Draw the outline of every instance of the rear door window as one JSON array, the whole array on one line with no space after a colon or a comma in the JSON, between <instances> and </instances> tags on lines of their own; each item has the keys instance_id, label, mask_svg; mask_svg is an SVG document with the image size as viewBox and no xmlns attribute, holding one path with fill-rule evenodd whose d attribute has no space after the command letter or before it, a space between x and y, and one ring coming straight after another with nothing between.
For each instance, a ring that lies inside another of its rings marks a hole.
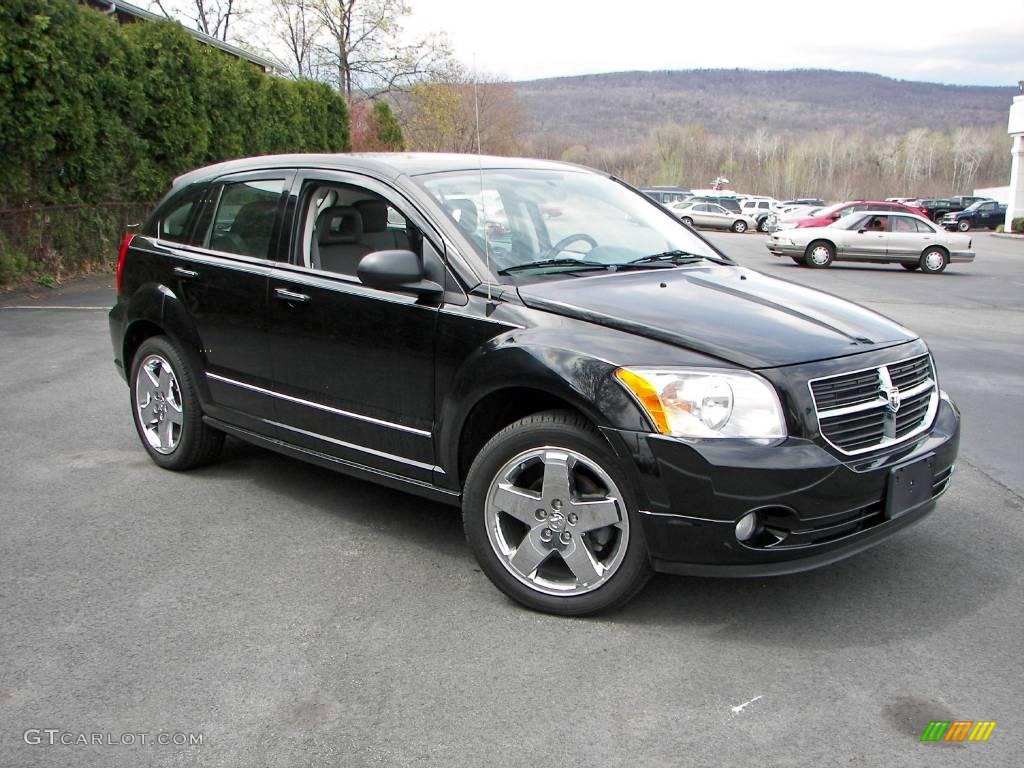
<instances>
[{"instance_id":1,"label":"rear door window","mask_svg":"<svg viewBox=\"0 0 1024 768\"><path fill-rule=\"evenodd\" d=\"M221 192L217 210L209 237L209 247L213 250L244 255L262 259L271 258L278 222L279 207L286 182L284 178L254 180L225 184Z\"/></svg>"},{"instance_id":2,"label":"rear door window","mask_svg":"<svg viewBox=\"0 0 1024 768\"><path fill-rule=\"evenodd\" d=\"M155 228L155 234L159 239L169 241L182 243L189 242L189 236L193 228L192 226L203 200L204 187L200 185L189 187L181 191L165 203L158 212Z\"/></svg>"}]
</instances>

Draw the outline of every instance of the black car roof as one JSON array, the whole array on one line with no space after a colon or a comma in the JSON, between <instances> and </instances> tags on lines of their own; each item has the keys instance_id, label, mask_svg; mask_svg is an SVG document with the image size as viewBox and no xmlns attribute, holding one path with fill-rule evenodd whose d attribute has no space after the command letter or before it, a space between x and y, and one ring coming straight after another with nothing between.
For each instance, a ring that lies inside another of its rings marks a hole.
<instances>
[{"instance_id":1,"label":"black car roof","mask_svg":"<svg viewBox=\"0 0 1024 768\"><path fill-rule=\"evenodd\" d=\"M336 154L292 154L270 155L238 159L199 168L177 177L174 182L175 187L227 174L276 168L358 169L391 179L404 175L412 176L466 170L524 169L593 171L578 165L545 160L466 154L432 153L340 153Z\"/></svg>"}]
</instances>

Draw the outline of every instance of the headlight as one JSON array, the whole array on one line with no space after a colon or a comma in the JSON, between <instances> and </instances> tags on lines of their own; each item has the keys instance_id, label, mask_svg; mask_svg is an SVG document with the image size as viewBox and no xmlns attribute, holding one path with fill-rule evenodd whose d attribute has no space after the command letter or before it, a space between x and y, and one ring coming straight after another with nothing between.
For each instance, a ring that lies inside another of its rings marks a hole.
<instances>
[{"instance_id":1,"label":"headlight","mask_svg":"<svg viewBox=\"0 0 1024 768\"><path fill-rule=\"evenodd\" d=\"M790 238L775 236L773 237L774 242L780 245L787 245L791 246L795 244Z\"/></svg>"},{"instance_id":2,"label":"headlight","mask_svg":"<svg viewBox=\"0 0 1024 768\"><path fill-rule=\"evenodd\" d=\"M651 418L660 433L677 437L698 438L781 438L787 435L782 409L774 389L767 381L753 373L712 369L693 369L618 368L615 372L616 377L633 395Z\"/></svg>"}]
</instances>

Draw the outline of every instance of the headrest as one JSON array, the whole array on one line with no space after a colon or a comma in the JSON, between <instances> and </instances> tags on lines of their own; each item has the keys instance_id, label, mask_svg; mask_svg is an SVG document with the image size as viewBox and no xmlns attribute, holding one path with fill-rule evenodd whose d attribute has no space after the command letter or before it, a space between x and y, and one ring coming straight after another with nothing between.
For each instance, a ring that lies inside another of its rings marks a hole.
<instances>
[{"instance_id":1,"label":"headrest","mask_svg":"<svg viewBox=\"0 0 1024 768\"><path fill-rule=\"evenodd\" d=\"M363 235L363 223L361 215L355 208L348 206L333 206L322 211L317 218L316 229L316 236L318 244L347 244L356 243Z\"/></svg>"},{"instance_id":2,"label":"headrest","mask_svg":"<svg viewBox=\"0 0 1024 768\"><path fill-rule=\"evenodd\" d=\"M353 204L362 217L363 227L363 231L367 233L377 233L386 231L388 222L388 208L386 203L381 200L364 200Z\"/></svg>"},{"instance_id":3,"label":"headrest","mask_svg":"<svg viewBox=\"0 0 1024 768\"><path fill-rule=\"evenodd\" d=\"M469 200L460 199L448 201L447 206L462 229L470 234L475 234L478 226L478 216L476 206ZM453 215L458 212L458 217Z\"/></svg>"},{"instance_id":4,"label":"headrest","mask_svg":"<svg viewBox=\"0 0 1024 768\"><path fill-rule=\"evenodd\" d=\"M247 203L240 208L232 224L231 230L234 234L244 237L252 234L269 235L273 226L273 220L278 204L276 200L264 200Z\"/></svg>"}]
</instances>

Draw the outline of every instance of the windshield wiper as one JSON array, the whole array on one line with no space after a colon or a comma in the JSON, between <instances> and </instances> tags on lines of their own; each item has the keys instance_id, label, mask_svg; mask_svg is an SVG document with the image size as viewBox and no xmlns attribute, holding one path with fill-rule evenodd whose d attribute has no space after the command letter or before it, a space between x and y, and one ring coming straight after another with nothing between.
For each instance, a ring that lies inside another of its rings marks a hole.
<instances>
[{"instance_id":1,"label":"windshield wiper","mask_svg":"<svg viewBox=\"0 0 1024 768\"><path fill-rule=\"evenodd\" d=\"M629 265L654 264L667 262L673 265L679 265L693 263L698 261L707 260L720 264L725 263L721 261L708 256L696 254L680 250L671 250L639 258L628 262Z\"/></svg>"},{"instance_id":2,"label":"windshield wiper","mask_svg":"<svg viewBox=\"0 0 1024 768\"><path fill-rule=\"evenodd\" d=\"M548 259L514 265L499 271L498 275L506 275L515 272L537 268L571 266L586 269L596 269L607 270L610 265L605 263L593 261L567 258L559 258L555 259Z\"/></svg>"}]
</instances>

